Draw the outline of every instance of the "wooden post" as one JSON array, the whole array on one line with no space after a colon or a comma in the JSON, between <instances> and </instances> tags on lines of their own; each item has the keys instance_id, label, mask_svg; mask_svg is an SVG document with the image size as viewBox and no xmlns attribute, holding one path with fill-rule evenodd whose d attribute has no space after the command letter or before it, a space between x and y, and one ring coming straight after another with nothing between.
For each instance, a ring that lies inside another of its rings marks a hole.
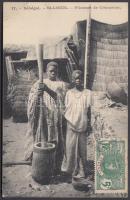
<instances>
[{"instance_id":1,"label":"wooden post","mask_svg":"<svg viewBox=\"0 0 130 200\"><path fill-rule=\"evenodd\" d=\"M36 47L37 58L39 73L39 79L40 83L43 83L43 47L44 49L43 44L38 44Z\"/></svg>"},{"instance_id":2,"label":"wooden post","mask_svg":"<svg viewBox=\"0 0 130 200\"><path fill-rule=\"evenodd\" d=\"M15 74L14 66L11 59L11 56L6 56L8 57L5 57L6 66L8 79L9 82L14 78Z\"/></svg>"},{"instance_id":3,"label":"wooden post","mask_svg":"<svg viewBox=\"0 0 130 200\"><path fill-rule=\"evenodd\" d=\"M88 70L89 64L89 56L90 44L90 40L91 26L91 8L90 6L89 12L89 16L87 21L86 22L86 41L85 52L85 56L84 71L84 88L88 87L87 86L88 74L89 76L88 72L89 74Z\"/></svg>"},{"instance_id":4,"label":"wooden post","mask_svg":"<svg viewBox=\"0 0 130 200\"><path fill-rule=\"evenodd\" d=\"M40 137L39 137L41 141L38 141L41 142L42 146L44 146L44 145L47 141L47 140L43 127L43 95L41 95L40 98L40 106L39 121L37 133ZM36 47L37 58L39 73L39 82L42 83L43 83L43 44L38 44Z\"/></svg>"}]
</instances>

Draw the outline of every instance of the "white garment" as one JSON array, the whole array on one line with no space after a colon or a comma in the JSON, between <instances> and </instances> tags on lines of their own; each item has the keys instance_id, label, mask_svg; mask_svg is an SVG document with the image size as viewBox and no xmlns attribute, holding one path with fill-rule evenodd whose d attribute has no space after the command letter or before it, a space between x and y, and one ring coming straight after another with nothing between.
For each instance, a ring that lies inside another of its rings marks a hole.
<instances>
[{"instance_id":1,"label":"white garment","mask_svg":"<svg viewBox=\"0 0 130 200\"><path fill-rule=\"evenodd\" d=\"M65 118L66 118L68 122L70 122L73 127L74 127L77 132L82 132L86 131L87 127L87 115L88 107L91 106L91 91L87 89L82 90L84 91L79 91L75 89L71 89L66 93L65 102L65 108L66 106L65 113Z\"/></svg>"}]
</instances>

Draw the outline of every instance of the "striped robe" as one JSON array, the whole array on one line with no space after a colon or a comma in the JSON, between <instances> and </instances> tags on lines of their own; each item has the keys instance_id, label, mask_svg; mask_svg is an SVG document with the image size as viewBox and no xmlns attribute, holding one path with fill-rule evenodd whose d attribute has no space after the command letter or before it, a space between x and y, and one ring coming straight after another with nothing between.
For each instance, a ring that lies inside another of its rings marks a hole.
<instances>
[{"instance_id":1,"label":"striped robe","mask_svg":"<svg viewBox=\"0 0 130 200\"><path fill-rule=\"evenodd\" d=\"M67 84L62 81L52 81L48 79L44 79L44 83L52 90L57 93L57 99L56 103L55 101L48 93L44 91L43 96L43 114L44 112L43 121L44 126L43 129L44 133L47 135L48 141L49 142L55 142L56 146L57 146L56 157L56 162L57 168L60 168L61 163L63 156L64 151L63 147L64 147L63 126L63 121L62 112L64 109L64 98L67 88ZM37 90L38 84L38 80L32 87L29 96L27 109L28 123L28 127L26 136L25 155L25 160L29 160L32 159L32 155L34 143L40 141L40 137L37 132L38 127L39 111L40 108L39 103Z\"/></svg>"}]
</instances>

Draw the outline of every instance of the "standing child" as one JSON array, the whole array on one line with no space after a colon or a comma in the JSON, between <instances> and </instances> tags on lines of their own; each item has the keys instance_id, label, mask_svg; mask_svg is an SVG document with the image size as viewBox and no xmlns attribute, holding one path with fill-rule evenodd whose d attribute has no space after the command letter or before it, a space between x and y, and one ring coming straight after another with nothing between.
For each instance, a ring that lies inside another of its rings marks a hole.
<instances>
[{"instance_id":1,"label":"standing child","mask_svg":"<svg viewBox=\"0 0 130 200\"><path fill-rule=\"evenodd\" d=\"M26 136L25 155L25 160L32 160L33 154L33 147L36 142L40 141L40 136L38 130L37 132L38 128L39 110L43 109L44 116L43 119L43 132L46 134L48 143L49 142L55 142L56 146L55 167L55 175L60 173L61 169L61 165L64 153L64 146L63 127L62 112L61 105L64 98L67 87L66 83L58 80L58 65L56 62L52 61L47 64L47 74L48 78L44 79L44 83L42 84L37 81L32 87L29 96L27 113L28 115L28 127ZM39 108L39 102L38 100L40 95L43 95L43 107Z\"/></svg>"},{"instance_id":2,"label":"standing child","mask_svg":"<svg viewBox=\"0 0 130 200\"><path fill-rule=\"evenodd\" d=\"M74 83L74 88L69 90L66 94L65 101L65 117L67 121L67 125L66 146L66 153L62 167L62 170L66 172L74 177L80 177L85 178L87 175L86 165L87 153L86 144L87 146L87 141L88 127L90 122L90 118L88 116L88 111L90 110L91 106L91 91L83 88L83 73L79 70L75 70L72 75L73 85Z\"/></svg>"}]
</instances>

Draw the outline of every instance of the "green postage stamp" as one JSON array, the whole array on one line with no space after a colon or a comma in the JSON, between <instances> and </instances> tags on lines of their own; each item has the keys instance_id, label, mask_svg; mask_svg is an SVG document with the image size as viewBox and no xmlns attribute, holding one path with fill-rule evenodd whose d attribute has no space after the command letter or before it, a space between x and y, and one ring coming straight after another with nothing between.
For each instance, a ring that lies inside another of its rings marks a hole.
<instances>
[{"instance_id":1,"label":"green postage stamp","mask_svg":"<svg viewBox=\"0 0 130 200\"><path fill-rule=\"evenodd\" d=\"M95 159L95 192L98 193L111 193L113 192L118 193L116 192L123 193L127 193L127 178L128 180L127 171L127 145L126 140L116 140L118 139L112 140L114 139L109 140L104 138L105 139L97 140L96 139Z\"/></svg>"}]
</instances>

